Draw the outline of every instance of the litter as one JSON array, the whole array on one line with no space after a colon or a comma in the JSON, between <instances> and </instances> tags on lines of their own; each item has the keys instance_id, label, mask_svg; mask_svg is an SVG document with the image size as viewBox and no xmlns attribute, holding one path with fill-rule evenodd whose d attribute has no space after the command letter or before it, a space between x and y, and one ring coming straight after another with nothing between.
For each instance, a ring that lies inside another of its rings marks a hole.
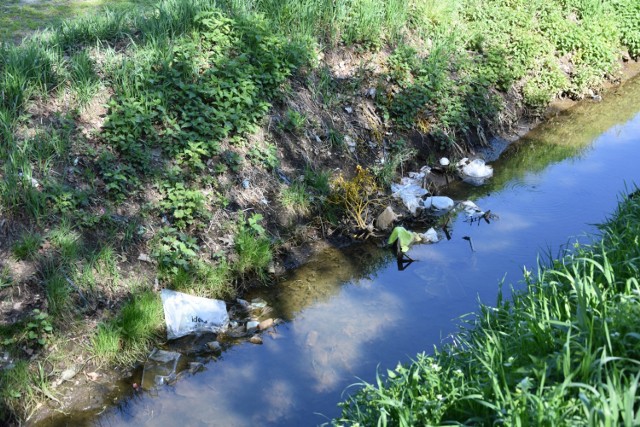
<instances>
[{"instance_id":1,"label":"litter","mask_svg":"<svg viewBox=\"0 0 640 427\"><path fill-rule=\"evenodd\" d=\"M216 333L222 331L228 326L229 318L224 301L194 296L170 290L164 289L161 294L167 329L167 339L174 339L193 333L208 332Z\"/></svg>"},{"instance_id":2,"label":"litter","mask_svg":"<svg viewBox=\"0 0 640 427\"><path fill-rule=\"evenodd\" d=\"M437 211L447 211L451 210L454 206L454 202L451 198L444 196L432 196L434 197L429 197L424 200L423 205L425 208Z\"/></svg>"},{"instance_id":3,"label":"litter","mask_svg":"<svg viewBox=\"0 0 640 427\"><path fill-rule=\"evenodd\" d=\"M176 371L178 362L181 356L180 353L155 349L154 349L149 356L144 366L141 385L143 389L150 390L156 387L170 382L176 380Z\"/></svg>"},{"instance_id":4,"label":"litter","mask_svg":"<svg viewBox=\"0 0 640 427\"><path fill-rule=\"evenodd\" d=\"M467 200L460 203L468 220L476 220L482 217L486 213L480 209L474 202Z\"/></svg>"},{"instance_id":5,"label":"litter","mask_svg":"<svg viewBox=\"0 0 640 427\"><path fill-rule=\"evenodd\" d=\"M465 158L458 163L458 167L460 167L460 173L462 180L474 185L481 185L489 178L493 176L493 168L490 166L485 164L484 160L478 159L471 161Z\"/></svg>"},{"instance_id":6,"label":"litter","mask_svg":"<svg viewBox=\"0 0 640 427\"><path fill-rule=\"evenodd\" d=\"M418 235L420 239L421 242L430 243L437 243L440 239L438 234L434 228L432 228L434 227L430 228L424 233Z\"/></svg>"},{"instance_id":7,"label":"litter","mask_svg":"<svg viewBox=\"0 0 640 427\"><path fill-rule=\"evenodd\" d=\"M399 227L395 227L388 240L388 245L399 244L399 247L402 253L406 253L411 245L415 243L437 243L440 239L434 228L430 228L424 233L418 233L407 230L403 227L397 226Z\"/></svg>"},{"instance_id":8,"label":"litter","mask_svg":"<svg viewBox=\"0 0 640 427\"><path fill-rule=\"evenodd\" d=\"M410 177L403 177L398 185L395 183L391 185L392 196L401 200L410 212L414 215L416 214L417 210L421 205L422 197L428 194L428 191L422 187L422 181L428 172L422 172L418 173L412 172Z\"/></svg>"},{"instance_id":9,"label":"litter","mask_svg":"<svg viewBox=\"0 0 640 427\"><path fill-rule=\"evenodd\" d=\"M417 234L413 232L407 230L403 227L398 226L394 228L388 240L388 244L391 245L397 242L402 253L404 253L408 251L410 245L415 241Z\"/></svg>"}]
</instances>

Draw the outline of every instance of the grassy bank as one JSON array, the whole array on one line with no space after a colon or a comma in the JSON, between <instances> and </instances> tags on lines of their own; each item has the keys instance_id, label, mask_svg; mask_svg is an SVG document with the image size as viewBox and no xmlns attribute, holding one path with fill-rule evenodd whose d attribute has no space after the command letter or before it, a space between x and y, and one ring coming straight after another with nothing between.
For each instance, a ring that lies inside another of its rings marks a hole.
<instances>
[{"instance_id":1,"label":"grassy bank","mask_svg":"<svg viewBox=\"0 0 640 427\"><path fill-rule=\"evenodd\" d=\"M0 291L3 300L0 349L10 356L0 372L1 420L24 420L35 412L40 402L55 399L54 384L72 355L95 364L131 363L161 338L163 327L157 288L166 287L209 297L230 299L248 286L267 282L277 253L333 228L365 229L380 207L378 190L384 190L401 167L419 153L421 162L446 154L459 155L524 114L538 114L556 97L580 98L615 76L623 56L640 56L640 4L633 0L587 1L501 1L461 0L446 3L426 0L369 1L171 0L133 5L126 2L106 2L118 7L34 33L20 44L0 44L0 218ZM331 176L336 167L346 172L343 176Z\"/></svg>"},{"instance_id":2,"label":"grassy bank","mask_svg":"<svg viewBox=\"0 0 640 427\"><path fill-rule=\"evenodd\" d=\"M631 426L640 424L640 400L638 390L640 382L640 336L637 331L640 314L640 285L637 278L640 265L640 200L636 198L621 202L615 215L600 227L603 239L597 244L573 247L570 253L541 267L537 272L525 272L526 289L514 293L513 298L499 297L495 306L482 305L478 313L464 323L453 343L430 355L420 354L410 365L402 365L380 376L376 384L366 384L342 405L342 418L333 421L335 425L436 425L460 423L478 425L582 425Z\"/></svg>"}]
</instances>

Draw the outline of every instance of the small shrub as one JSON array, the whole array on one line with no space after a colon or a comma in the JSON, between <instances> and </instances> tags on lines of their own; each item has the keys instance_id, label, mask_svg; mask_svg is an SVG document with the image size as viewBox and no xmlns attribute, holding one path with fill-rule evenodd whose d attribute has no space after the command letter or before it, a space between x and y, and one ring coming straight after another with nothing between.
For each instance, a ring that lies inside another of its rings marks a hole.
<instances>
[{"instance_id":1,"label":"small shrub","mask_svg":"<svg viewBox=\"0 0 640 427\"><path fill-rule=\"evenodd\" d=\"M190 271L196 263L197 265L199 248L194 238L185 233L181 232L174 228L164 227L156 235L155 240L152 244L152 255L157 261L161 270L171 274L176 274L181 270Z\"/></svg>"},{"instance_id":2,"label":"small shrub","mask_svg":"<svg viewBox=\"0 0 640 427\"><path fill-rule=\"evenodd\" d=\"M305 116L301 113L293 109L289 108L286 112L282 124L283 129L294 134L301 134L305 126L307 121Z\"/></svg>"},{"instance_id":3,"label":"small shrub","mask_svg":"<svg viewBox=\"0 0 640 427\"><path fill-rule=\"evenodd\" d=\"M164 199L160 201L159 207L169 214L173 219L172 224L179 230L183 230L194 225L202 225L201 221L206 221L209 217L209 213L206 209L205 204L205 196L199 191L186 188L183 183L179 182L172 185L166 185L162 191L164 192Z\"/></svg>"}]
</instances>

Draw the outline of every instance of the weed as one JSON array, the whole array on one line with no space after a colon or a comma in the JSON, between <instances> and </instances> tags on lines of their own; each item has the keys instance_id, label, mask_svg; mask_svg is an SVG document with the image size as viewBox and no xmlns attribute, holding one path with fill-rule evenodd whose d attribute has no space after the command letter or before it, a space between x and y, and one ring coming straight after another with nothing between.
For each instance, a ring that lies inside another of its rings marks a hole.
<instances>
[{"instance_id":1,"label":"weed","mask_svg":"<svg viewBox=\"0 0 640 427\"><path fill-rule=\"evenodd\" d=\"M231 150L227 150L222 153L222 159L224 163L232 172L237 173L242 169L243 163L242 159L239 154Z\"/></svg>"},{"instance_id":2,"label":"weed","mask_svg":"<svg viewBox=\"0 0 640 427\"><path fill-rule=\"evenodd\" d=\"M253 224L241 225L239 230L235 237L235 248L238 255L238 259L233 265L234 271L242 277L251 273L255 274L260 278L264 280L266 278L265 271L272 259L271 245L269 240L264 234L264 230L260 224L261 217L253 216Z\"/></svg>"},{"instance_id":3,"label":"weed","mask_svg":"<svg viewBox=\"0 0 640 427\"><path fill-rule=\"evenodd\" d=\"M307 165L304 171L304 182L307 188L311 189L321 198L325 198L331 193L331 188L330 171L318 171Z\"/></svg>"},{"instance_id":4,"label":"weed","mask_svg":"<svg viewBox=\"0 0 640 427\"><path fill-rule=\"evenodd\" d=\"M283 187L280 192L279 199L282 206L294 212L299 215L306 215L309 211L311 204L309 191L306 185L300 182L294 182L292 185Z\"/></svg>"},{"instance_id":5,"label":"weed","mask_svg":"<svg viewBox=\"0 0 640 427\"><path fill-rule=\"evenodd\" d=\"M12 251L15 257L21 260L33 260L37 255L43 240L41 234L34 232L26 232L21 235L19 240L14 243L12 247Z\"/></svg>"},{"instance_id":6,"label":"weed","mask_svg":"<svg viewBox=\"0 0 640 427\"><path fill-rule=\"evenodd\" d=\"M69 313L69 309L71 308L71 290L66 278L62 272L59 271L45 278L44 282L47 296L48 310L51 315L59 318Z\"/></svg>"},{"instance_id":7,"label":"weed","mask_svg":"<svg viewBox=\"0 0 640 427\"><path fill-rule=\"evenodd\" d=\"M332 182L333 190L329 198L329 202L341 207L346 215L350 218L357 227L362 230L366 229L371 222L370 217L372 208L380 204L380 199L378 194L379 188L372 173L358 165L355 176L351 180L345 179L342 174Z\"/></svg>"},{"instance_id":8,"label":"weed","mask_svg":"<svg viewBox=\"0 0 640 427\"><path fill-rule=\"evenodd\" d=\"M98 78L94 70L94 63L84 50L71 57L69 62L70 74L70 80L73 92L75 93L79 106L82 107L88 103L96 92L98 88Z\"/></svg>"},{"instance_id":9,"label":"weed","mask_svg":"<svg viewBox=\"0 0 640 427\"><path fill-rule=\"evenodd\" d=\"M375 384L360 384L361 389L343 404L343 416L333 425L356 424L433 425L467 423L472 419L474 424L545 425L610 425L634 424L640 417L637 404L637 391L640 379L637 338L631 327L640 317L638 306L639 284L637 280L638 262L637 232L640 226L636 220L640 207L638 201L624 200L614 217L602 226L602 241L588 246L575 245L572 251L540 268L537 275L524 271L526 290L512 291L512 298L506 300L500 291L495 307L482 305L475 317L466 319L453 342L431 356L419 355L410 365L399 365L384 377L378 376Z\"/></svg>"},{"instance_id":10,"label":"weed","mask_svg":"<svg viewBox=\"0 0 640 427\"><path fill-rule=\"evenodd\" d=\"M166 185L162 190L164 194L164 199L159 203L159 207L173 218L172 224L179 230L183 230L196 224L201 224L209 218L209 214L205 207L205 196L199 191L186 188L183 183L179 182L172 185Z\"/></svg>"},{"instance_id":11,"label":"weed","mask_svg":"<svg viewBox=\"0 0 640 427\"><path fill-rule=\"evenodd\" d=\"M24 418L28 418L36 408L38 400L38 394L34 386L37 383L36 376L31 370L28 361L17 361L12 368L0 370L0 398L2 401L0 404L0 416L3 420L9 418L9 414L4 412L6 408L15 408L20 416Z\"/></svg>"},{"instance_id":12,"label":"weed","mask_svg":"<svg viewBox=\"0 0 640 427\"><path fill-rule=\"evenodd\" d=\"M145 292L134 297L123 306L121 310L118 325L121 329L122 336L127 343L134 343L147 340L156 333L162 324L163 317L162 306L160 301L157 295L151 292Z\"/></svg>"},{"instance_id":13,"label":"weed","mask_svg":"<svg viewBox=\"0 0 640 427\"><path fill-rule=\"evenodd\" d=\"M301 134L305 126L307 121L305 116L301 113L293 109L289 108L286 112L282 124L282 129L297 135Z\"/></svg>"},{"instance_id":14,"label":"weed","mask_svg":"<svg viewBox=\"0 0 640 427\"><path fill-rule=\"evenodd\" d=\"M195 239L187 234L170 227L164 227L156 235L152 248L152 256L158 261L159 267L169 273L176 274L181 270L187 271L191 270L197 261L199 249Z\"/></svg>"},{"instance_id":15,"label":"weed","mask_svg":"<svg viewBox=\"0 0 640 427\"><path fill-rule=\"evenodd\" d=\"M26 323L21 340L27 343L27 345L32 345L45 346L47 343L53 331L53 328L48 318L48 314L37 309L33 309L30 320Z\"/></svg>"},{"instance_id":16,"label":"weed","mask_svg":"<svg viewBox=\"0 0 640 427\"><path fill-rule=\"evenodd\" d=\"M389 188L391 184L396 177L398 168L402 167L403 164L413 159L416 153L414 149L404 147L400 147L391 151L386 157L382 165L378 165L373 168L373 173L382 188Z\"/></svg>"},{"instance_id":17,"label":"weed","mask_svg":"<svg viewBox=\"0 0 640 427\"><path fill-rule=\"evenodd\" d=\"M156 339L163 326L163 310L161 302L157 295L149 291L144 291L131 297L122 307L117 317L99 325L95 335L91 339L91 350L95 356L107 364L115 361L122 363L130 363L148 352L151 342Z\"/></svg>"},{"instance_id":18,"label":"weed","mask_svg":"<svg viewBox=\"0 0 640 427\"><path fill-rule=\"evenodd\" d=\"M69 222L65 221L61 221L58 225L50 230L47 235L47 238L51 243L59 252L62 260L67 263L77 259L82 249L81 245L80 234L73 230Z\"/></svg>"},{"instance_id":19,"label":"weed","mask_svg":"<svg viewBox=\"0 0 640 427\"><path fill-rule=\"evenodd\" d=\"M277 147L273 144L268 143L265 148L256 147L252 147L248 152L247 156L253 164L262 164L266 169L270 171L276 169L280 165L280 161L277 154Z\"/></svg>"},{"instance_id":20,"label":"weed","mask_svg":"<svg viewBox=\"0 0 640 427\"><path fill-rule=\"evenodd\" d=\"M91 349L93 354L102 362L109 363L115 360L121 349L120 332L117 327L109 323L103 323L98 325L95 335L91 339Z\"/></svg>"},{"instance_id":21,"label":"weed","mask_svg":"<svg viewBox=\"0 0 640 427\"><path fill-rule=\"evenodd\" d=\"M11 275L10 270L7 266L0 268L0 291L4 288L12 286L13 282L13 279Z\"/></svg>"}]
</instances>

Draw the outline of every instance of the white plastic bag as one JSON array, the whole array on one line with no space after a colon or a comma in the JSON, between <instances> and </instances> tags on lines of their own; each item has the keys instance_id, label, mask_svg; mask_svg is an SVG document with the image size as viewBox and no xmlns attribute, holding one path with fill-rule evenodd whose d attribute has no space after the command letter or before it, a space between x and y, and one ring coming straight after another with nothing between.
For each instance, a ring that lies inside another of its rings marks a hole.
<instances>
[{"instance_id":1,"label":"white plastic bag","mask_svg":"<svg viewBox=\"0 0 640 427\"><path fill-rule=\"evenodd\" d=\"M392 184L391 186L392 196L396 198L401 199L409 211L414 215L416 214L418 207L420 207L421 197L429 193L428 191L422 187L420 183L424 175L421 175L421 179L417 179L408 177L403 177L400 184Z\"/></svg>"},{"instance_id":2,"label":"white plastic bag","mask_svg":"<svg viewBox=\"0 0 640 427\"><path fill-rule=\"evenodd\" d=\"M194 296L170 290L164 289L161 294L167 329L167 339L174 339L193 333L200 332L218 332L225 329L228 326L229 318L224 301Z\"/></svg>"},{"instance_id":3,"label":"white plastic bag","mask_svg":"<svg viewBox=\"0 0 640 427\"><path fill-rule=\"evenodd\" d=\"M438 211L447 211L451 210L454 206L454 202L451 198L444 196L433 196L425 199L422 205L426 208Z\"/></svg>"},{"instance_id":4,"label":"white plastic bag","mask_svg":"<svg viewBox=\"0 0 640 427\"><path fill-rule=\"evenodd\" d=\"M490 166L485 164L484 160L480 159L476 159L472 161L462 165L461 168L461 175L464 181L470 183L474 185L481 185L488 179L493 176L493 168Z\"/></svg>"}]
</instances>

